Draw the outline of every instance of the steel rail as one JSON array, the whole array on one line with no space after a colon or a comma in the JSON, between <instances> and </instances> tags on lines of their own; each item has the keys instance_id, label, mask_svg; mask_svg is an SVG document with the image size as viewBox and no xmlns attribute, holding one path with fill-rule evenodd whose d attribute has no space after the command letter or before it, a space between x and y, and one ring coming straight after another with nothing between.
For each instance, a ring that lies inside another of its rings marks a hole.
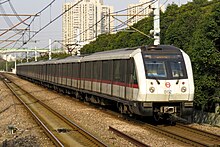
<instances>
[{"instance_id":1,"label":"steel rail","mask_svg":"<svg viewBox=\"0 0 220 147\"><path fill-rule=\"evenodd\" d=\"M58 139L58 138L53 135L53 134L46 126L37 116L29 107L20 97L10 85L7 83L11 82L6 79L4 79L3 83L4 81L4 83L12 92L17 98L25 107L27 110L28 108L28 110L37 122L40 126L41 124L41 126L47 135L53 142L56 146L64 147L64 146Z\"/></svg>"},{"instance_id":2,"label":"steel rail","mask_svg":"<svg viewBox=\"0 0 220 147\"><path fill-rule=\"evenodd\" d=\"M109 125L109 130L113 132L119 136L123 137L124 138L129 141L135 145L139 147L149 147L149 145L147 145L144 143L126 134L118 130L117 129L110 126Z\"/></svg>"},{"instance_id":3,"label":"steel rail","mask_svg":"<svg viewBox=\"0 0 220 147\"><path fill-rule=\"evenodd\" d=\"M20 95L15 92L20 90L20 88L23 92L22 95L23 95L34 98L35 99L35 103L39 103L40 104L47 109L53 113L67 124L73 128L74 128L73 131L76 132L76 131L86 138L90 143L91 141L93 145L102 147L106 146L104 147L108 146L106 145L94 136L88 132L83 129L75 123L63 116L45 104L41 101L40 100L36 100L36 98L29 93L25 92L27 91L22 90L22 88L17 85L6 79L4 79L4 82L14 94L31 113L32 115L42 127L48 136L54 143L57 146L65 146L65 144L69 144L67 142L63 143L63 140L60 139L53 134L54 130L50 130L36 114L32 110L20 97ZM14 90L10 83L15 85L19 89L15 90ZM62 129L61 130L62 132ZM65 129L64 130L65 132Z\"/></svg>"},{"instance_id":4,"label":"steel rail","mask_svg":"<svg viewBox=\"0 0 220 147\"><path fill-rule=\"evenodd\" d=\"M206 136L210 138L212 138L220 141L220 135L215 134L202 130L188 126L184 125L180 123L176 123L176 127L183 128L189 130L191 132L193 132L201 135Z\"/></svg>"},{"instance_id":5,"label":"steel rail","mask_svg":"<svg viewBox=\"0 0 220 147\"><path fill-rule=\"evenodd\" d=\"M220 144L213 144L209 142L205 142L202 140L198 140L194 139L196 138L196 134L195 132L195 136L191 137L191 138L187 136L182 135L182 133L172 132L172 131L168 129L164 129L167 127L161 127L163 128L156 126L155 126L148 124L144 124L144 128L145 127L152 130L156 132L164 135L174 139L180 141L184 143L189 144L193 146L200 146L198 147L205 146L219 146ZM175 127L177 128L178 126L170 126L171 128L175 129ZM201 130L198 131L201 132ZM215 142L215 140L212 141Z\"/></svg>"}]
</instances>

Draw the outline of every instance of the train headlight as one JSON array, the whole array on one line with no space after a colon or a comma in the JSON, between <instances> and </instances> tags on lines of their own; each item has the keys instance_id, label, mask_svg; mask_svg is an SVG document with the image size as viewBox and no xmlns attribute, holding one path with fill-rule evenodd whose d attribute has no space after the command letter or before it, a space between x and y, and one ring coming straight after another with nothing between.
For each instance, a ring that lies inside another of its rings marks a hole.
<instances>
[{"instance_id":1,"label":"train headlight","mask_svg":"<svg viewBox=\"0 0 220 147\"><path fill-rule=\"evenodd\" d=\"M187 88L185 86L181 88L181 92L184 92L182 93L186 92Z\"/></svg>"},{"instance_id":2,"label":"train headlight","mask_svg":"<svg viewBox=\"0 0 220 147\"><path fill-rule=\"evenodd\" d=\"M155 89L154 87L150 87L149 90L151 93L154 93Z\"/></svg>"}]
</instances>

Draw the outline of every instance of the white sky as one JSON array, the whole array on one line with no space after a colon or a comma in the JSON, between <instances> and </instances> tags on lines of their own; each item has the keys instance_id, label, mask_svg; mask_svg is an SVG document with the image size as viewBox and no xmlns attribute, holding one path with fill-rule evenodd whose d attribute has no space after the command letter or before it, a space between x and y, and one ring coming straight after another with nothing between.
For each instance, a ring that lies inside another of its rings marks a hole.
<instances>
[{"instance_id":1,"label":"white sky","mask_svg":"<svg viewBox=\"0 0 220 147\"><path fill-rule=\"evenodd\" d=\"M60 17L59 19L39 33L36 37L32 39L40 41L36 43L29 43L28 46L30 48L34 48L35 46L38 48L43 48L47 46L49 38L53 40L61 40L62 38L62 18ZM53 0L10 0L17 13L22 14L35 14L52 1ZM65 2L69 2L72 0L56 0L51 8L44 12L43 12L41 16L37 18L36 19L31 27L32 30L38 30L40 25L42 27L46 24L52 19L58 16L62 11L62 4ZM121 9L126 9L128 5L129 4L133 3L134 4L139 2L139 0L104 0L104 5L109 5L114 7L114 11L123 10ZM9 14L13 13L8 2L4 4L0 5L0 15L4 9L5 13ZM188 1L186 0L169 0L166 2L166 0L160 0L161 5L165 2L168 4L174 2L177 4L184 4ZM1 26L0 29L6 29L10 28L10 23L7 19L7 21L9 25L6 23L2 16L0 16L0 22ZM0 41L6 39L11 36L9 32L4 35L0 36ZM19 22L16 17L10 17L11 20L14 26L16 24ZM26 28L25 25L19 25L18 29L19 28ZM0 48L4 46L3 44L0 44ZM16 48L21 46L17 44ZM4 1L5 0L0 0L0 3ZM23 20L27 17L22 17ZM0 34L4 32L0 31ZM8 46L9 49L12 46ZM26 38L28 37L27 35ZM59 45L58 43L57 46Z\"/></svg>"}]
</instances>

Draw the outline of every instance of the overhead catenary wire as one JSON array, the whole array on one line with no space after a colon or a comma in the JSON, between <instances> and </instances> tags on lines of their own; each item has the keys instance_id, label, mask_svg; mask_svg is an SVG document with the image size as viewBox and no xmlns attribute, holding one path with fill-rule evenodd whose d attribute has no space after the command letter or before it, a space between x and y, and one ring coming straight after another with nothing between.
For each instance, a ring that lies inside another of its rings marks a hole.
<instances>
[{"instance_id":1,"label":"overhead catenary wire","mask_svg":"<svg viewBox=\"0 0 220 147\"><path fill-rule=\"evenodd\" d=\"M154 0L152 0L138 5L136 5L132 7L131 7L121 10L111 13L112 14L123 12L137 7L142 6L146 4L153 2L151 1L156 1Z\"/></svg>"},{"instance_id":2,"label":"overhead catenary wire","mask_svg":"<svg viewBox=\"0 0 220 147\"><path fill-rule=\"evenodd\" d=\"M0 2L0 6L1 5L9 1L10 0L6 0L2 2Z\"/></svg>"},{"instance_id":3,"label":"overhead catenary wire","mask_svg":"<svg viewBox=\"0 0 220 147\"><path fill-rule=\"evenodd\" d=\"M21 23L29 19L31 16L27 17L26 19L22 20L22 22L20 22L15 25L1 34L0 35L1 36L5 34L9 31L21 24Z\"/></svg>"},{"instance_id":4,"label":"overhead catenary wire","mask_svg":"<svg viewBox=\"0 0 220 147\"><path fill-rule=\"evenodd\" d=\"M48 26L46 24L46 26L42 28L38 31L31 37L29 39L23 43L23 45L19 48L23 47L24 43L25 44L31 39L39 32L46 27ZM41 9L43 10L37 13L39 14L47 8L51 6L50 3L48 6L43 9ZM149 2L148 2L138 5L139 6L144 5L153 1L155 1L153 0ZM101 20L99 21L95 24L93 26L89 27L89 29L93 27L98 24ZM86 30L85 31L80 33L80 35L85 32L89 30L88 29ZM134 8L132 7L128 9ZM68 40L71 39L70 37ZM53 2L52 0L51 4ZM51 22L53 22L52 20ZM136 7L136 6L135 5L135 7ZM71 9L71 8L70 7L70 9Z\"/></svg>"},{"instance_id":5,"label":"overhead catenary wire","mask_svg":"<svg viewBox=\"0 0 220 147\"><path fill-rule=\"evenodd\" d=\"M6 22L9 27L12 27L13 25L12 21L6 16L7 17L4 17L5 22ZM6 14L6 13L3 7L2 6L1 4L0 6L0 12L4 14Z\"/></svg>"},{"instance_id":6,"label":"overhead catenary wire","mask_svg":"<svg viewBox=\"0 0 220 147\"><path fill-rule=\"evenodd\" d=\"M37 34L42 30L44 29L44 27L39 30L40 31L35 32L35 34L27 40L25 40L20 48L22 47L27 43ZM53 0L50 4L39 12L36 14L41 14L43 11L49 7L50 7L50 11L51 9L51 4L56 0ZM152 1L144 3L141 4L133 7L127 8L129 9L123 9L125 10L123 11L130 9L131 9L138 6L144 5L153 1L155 0L152 0ZM89 28L95 27L93 26L97 25L98 22L95 23L97 24L95 24L91 27ZM118 12L122 12L123 10L119 10L121 11L116 11ZM125 24L124 23L120 24L124 26ZM116 12L112 12L114 13L110 13L112 14L116 13ZM84 31L85 32L89 30L88 29ZM32 22L28 25L30 26ZM19 39L18 39L19 41L22 37ZM82 34L83 32L79 33ZM45 27L47 27L46 25ZM24 33L23 35L25 35Z\"/></svg>"},{"instance_id":7,"label":"overhead catenary wire","mask_svg":"<svg viewBox=\"0 0 220 147\"><path fill-rule=\"evenodd\" d=\"M148 8L148 7L153 4L158 0L152 0L150 1L149 1L145 3L139 5L133 6L135 7L130 7L131 9L137 7L148 4L148 3L152 3L150 4L146 7L144 8L146 9L143 9L133 16L127 20L113 28L111 31L115 32L113 31L115 28L116 32L118 29L123 27L127 25L124 23L128 23L128 21L132 20L132 19ZM111 14L117 13L120 12L118 11ZM125 9L123 10L127 10L129 9Z\"/></svg>"},{"instance_id":8,"label":"overhead catenary wire","mask_svg":"<svg viewBox=\"0 0 220 147\"><path fill-rule=\"evenodd\" d=\"M95 26L99 24L97 23L100 23L106 16L116 13L118 13L118 10L117 12L109 13L108 14L103 16L100 20L93 25L91 26L87 29L82 32L81 33L69 38L68 37L68 41L71 39L75 38L89 30ZM151 0L151 1L140 5L140 6L143 5L148 4L146 3L150 3L152 4L148 5L148 7L147 7L135 15L128 20L132 19L139 14L149 7L150 5L154 4L157 0ZM138 32L139 32L145 36L150 37L148 38L152 38L150 36L144 33L133 27L133 29L137 31ZM74 49L77 45L76 44L80 42L78 41L76 41L73 45L76 45L73 47ZM96 35L94 38L90 38L86 40L82 40L85 41L96 38ZM126 25L126 22L122 22L122 25ZM113 27L110 32L114 29Z\"/></svg>"},{"instance_id":9,"label":"overhead catenary wire","mask_svg":"<svg viewBox=\"0 0 220 147\"><path fill-rule=\"evenodd\" d=\"M40 14L44 11L51 5L56 1L54 0L52 1L42 9L34 15L33 19L32 19L26 29L30 28L29 27L30 25L31 27L31 25L34 21L36 17L40 16ZM19 38L17 40L13 46L12 48L16 46L17 42L19 42L22 38L24 34L23 32L23 35ZM24 44L20 47L21 48ZM41 24L40 25L41 27Z\"/></svg>"},{"instance_id":10,"label":"overhead catenary wire","mask_svg":"<svg viewBox=\"0 0 220 147\"><path fill-rule=\"evenodd\" d=\"M128 22L144 11L151 5L155 3L157 0L153 0L151 1L152 3L147 6L136 14L127 20L123 22L123 21L120 22L122 23L112 29L111 31L113 31L115 29L122 28L124 26L128 25Z\"/></svg>"},{"instance_id":11,"label":"overhead catenary wire","mask_svg":"<svg viewBox=\"0 0 220 147\"><path fill-rule=\"evenodd\" d=\"M74 7L76 6L84 0L81 0L79 1L69 8L55 18L45 25L40 29L37 31L36 32L36 33L31 36L27 41L25 41L21 47L18 48L21 48L22 47L35 36L41 31L47 27L52 23L62 16L63 15Z\"/></svg>"},{"instance_id":12,"label":"overhead catenary wire","mask_svg":"<svg viewBox=\"0 0 220 147\"><path fill-rule=\"evenodd\" d=\"M9 4L14 14L18 14L12 4L10 0L9 0ZM16 15L17 19L20 21L22 21L22 18L21 20L20 16ZM22 23L25 24L27 27L28 25L28 24L24 22Z\"/></svg>"}]
</instances>

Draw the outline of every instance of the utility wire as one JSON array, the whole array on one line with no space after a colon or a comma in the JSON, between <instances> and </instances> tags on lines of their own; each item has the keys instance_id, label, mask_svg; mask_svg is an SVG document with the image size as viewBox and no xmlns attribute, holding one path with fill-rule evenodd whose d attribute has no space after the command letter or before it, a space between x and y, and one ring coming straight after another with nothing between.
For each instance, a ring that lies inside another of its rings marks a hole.
<instances>
[{"instance_id":1,"label":"utility wire","mask_svg":"<svg viewBox=\"0 0 220 147\"><path fill-rule=\"evenodd\" d=\"M5 0L5 1L0 3L0 5L1 5L9 1L10 0Z\"/></svg>"},{"instance_id":2,"label":"utility wire","mask_svg":"<svg viewBox=\"0 0 220 147\"><path fill-rule=\"evenodd\" d=\"M44 26L40 29L34 34L25 42L23 44L20 48L24 46L26 43L27 45L27 41L28 42L40 32L47 27L52 23L55 21L67 12L77 5L83 1L84 0L81 0L79 1L73 5L73 6L69 8L59 15Z\"/></svg>"},{"instance_id":3,"label":"utility wire","mask_svg":"<svg viewBox=\"0 0 220 147\"><path fill-rule=\"evenodd\" d=\"M41 10L35 14L35 16L33 18L30 22L26 29L28 29L34 21L36 17L40 16L41 13L45 10L56 1L54 0L52 1L46 6ZM21 39L24 35L26 33L22 33L24 34L19 38L17 40L13 46L12 48L16 46L16 45ZM20 47L21 48L24 44Z\"/></svg>"},{"instance_id":4,"label":"utility wire","mask_svg":"<svg viewBox=\"0 0 220 147\"><path fill-rule=\"evenodd\" d=\"M5 16L4 19L8 26L11 27L13 26L13 24L9 18L7 17L9 16ZM3 7L0 5L0 12L4 14L6 14L6 13Z\"/></svg>"},{"instance_id":5,"label":"utility wire","mask_svg":"<svg viewBox=\"0 0 220 147\"><path fill-rule=\"evenodd\" d=\"M97 25L99 24L97 23L100 23L106 16L120 12L124 11L122 10L120 11L119 11L111 13L108 14L103 16L100 20L93 25L91 26L87 29L79 34L74 36L70 38L67 39L69 40L75 38L87 31ZM150 0L152 1L148 2L138 5L139 6L146 5L144 4L151 3L150 5L154 4L157 0ZM128 20L132 19L139 14L149 7L149 6L147 7L135 15ZM135 28L132 29L134 29L138 32L139 32L144 35L151 38L151 37L142 32ZM127 24L126 22L121 22L123 23L119 25L123 25L123 26ZM115 29L113 27L110 32ZM84 41L91 40L89 39L85 40L82 41ZM78 41L74 43L75 44L79 43L78 42ZM133 8L137 7L136 5L135 7L131 7ZM123 10L127 10L129 9L125 9ZM97 38L95 37L91 39ZM119 19L118 21L120 21Z\"/></svg>"},{"instance_id":6,"label":"utility wire","mask_svg":"<svg viewBox=\"0 0 220 147\"><path fill-rule=\"evenodd\" d=\"M132 9L137 7L142 6L149 3L153 2L155 0L153 0L146 2L132 7L131 7L121 10L111 13L112 14L118 13Z\"/></svg>"},{"instance_id":7,"label":"utility wire","mask_svg":"<svg viewBox=\"0 0 220 147\"><path fill-rule=\"evenodd\" d=\"M155 3L157 0L153 0L151 1L152 3L147 6L136 14L127 20L123 22L121 20L121 24L120 24L112 29L111 31L115 30L114 29L118 30L116 29L121 28L127 25L130 20L131 20L141 13L145 10L151 5ZM118 21L119 21L119 20L118 19Z\"/></svg>"},{"instance_id":8,"label":"utility wire","mask_svg":"<svg viewBox=\"0 0 220 147\"><path fill-rule=\"evenodd\" d=\"M9 4L14 14L16 14L17 19L20 21L22 21L22 19L21 19L19 15L18 17L18 14L12 4L10 0L9 0ZM27 27L28 25L28 24L24 22L22 23L25 24Z\"/></svg>"},{"instance_id":9,"label":"utility wire","mask_svg":"<svg viewBox=\"0 0 220 147\"><path fill-rule=\"evenodd\" d=\"M68 37L68 41L72 39L77 37L86 32L92 28L100 23L106 16L107 15L104 16L98 21L87 29L82 32L81 33L69 38ZM140 6L144 5L148 3L154 2L156 0L152 0L150 1L139 5L129 8L130 9ZM129 9L125 9L123 10L111 13L108 14L108 15L120 12L127 10ZM145 9L141 11L137 14L131 18L130 19L134 18L136 16L145 10L147 7ZM79 43L78 42L78 41L74 43L75 44ZM88 40L83 40L85 41L90 40L90 39L86 39ZM55 41L51 43L52 45ZM46 49L49 45L45 47ZM91 39L93 39L97 37L95 37ZM145 34L144 34L145 36L147 35ZM124 21L123 24L125 23ZM138 31L140 30L135 30Z\"/></svg>"}]
</instances>

